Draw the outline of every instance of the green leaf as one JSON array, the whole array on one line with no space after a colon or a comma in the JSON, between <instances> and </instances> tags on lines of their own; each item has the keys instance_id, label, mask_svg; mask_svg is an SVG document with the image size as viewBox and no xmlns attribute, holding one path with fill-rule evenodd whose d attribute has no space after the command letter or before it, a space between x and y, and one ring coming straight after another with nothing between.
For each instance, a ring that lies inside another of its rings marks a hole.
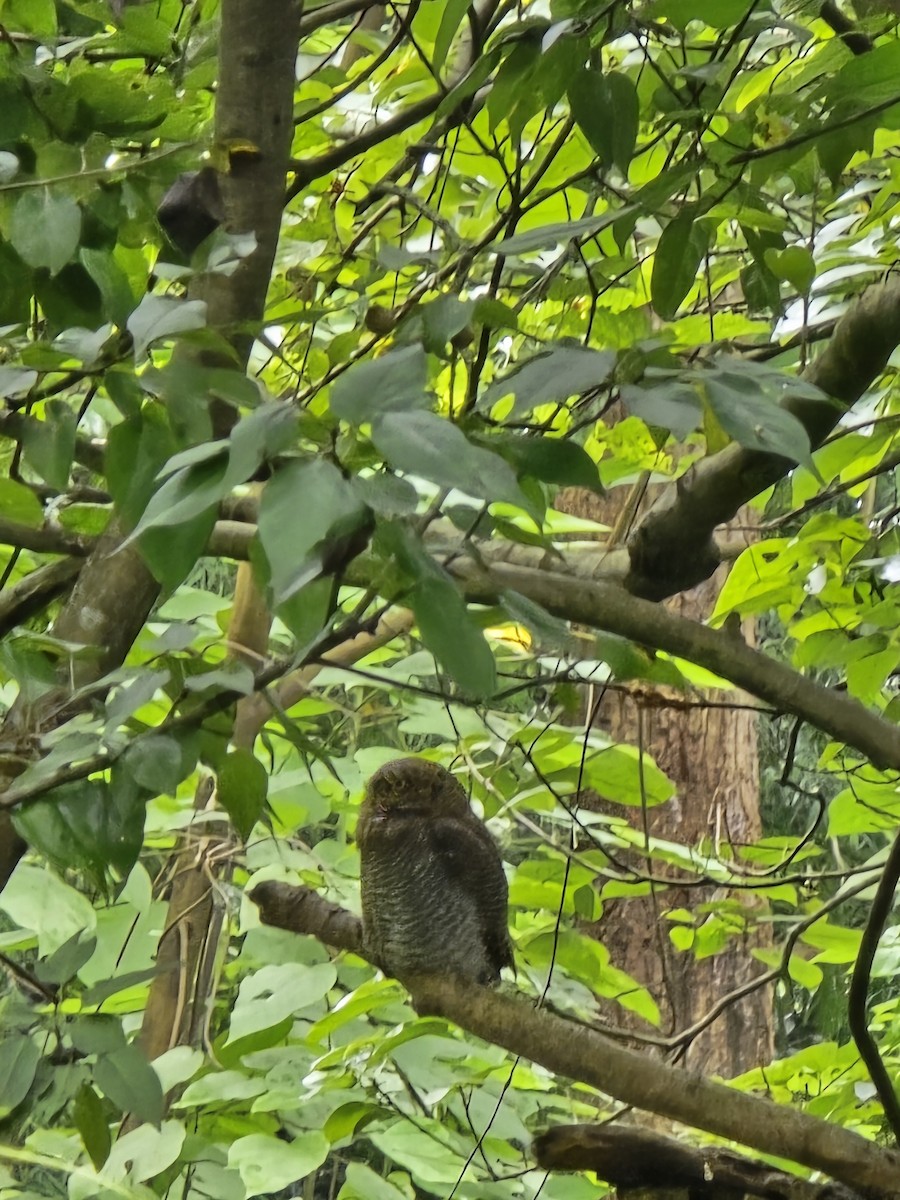
<instances>
[{"instance_id":1,"label":"green leaf","mask_svg":"<svg viewBox=\"0 0 900 1200\"><path fill-rule=\"evenodd\" d=\"M477 698L489 698L496 689L496 668L493 654L480 629L471 616L460 593L450 580L435 575L421 580L412 591L410 601L424 643L467 695Z\"/></svg>"},{"instance_id":2,"label":"green leaf","mask_svg":"<svg viewBox=\"0 0 900 1200\"><path fill-rule=\"evenodd\" d=\"M258 526L260 542L269 567L275 604L281 604L321 577L342 570L348 561L363 549L367 540L370 512L361 501L352 485L333 464L322 458L290 463L277 473L265 489L260 506Z\"/></svg>"},{"instance_id":3,"label":"green leaf","mask_svg":"<svg viewBox=\"0 0 900 1200\"><path fill-rule=\"evenodd\" d=\"M268 774L263 765L249 750L240 747L229 752L217 773L217 798L228 814L241 840L246 840L264 810L268 787Z\"/></svg>"},{"instance_id":4,"label":"green leaf","mask_svg":"<svg viewBox=\"0 0 900 1200\"><path fill-rule=\"evenodd\" d=\"M640 418L648 425L668 429L680 441L702 425L703 415L703 406L695 388L674 379L666 383L646 388L628 384L621 385L620 396L630 411Z\"/></svg>"},{"instance_id":5,"label":"green leaf","mask_svg":"<svg viewBox=\"0 0 900 1200\"><path fill-rule=\"evenodd\" d=\"M57 275L73 256L78 245L81 233L81 211L77 203L68 196L50 188L27 191L15 201L9 227L9 238L15 250L28 265L34 268L46 268L52 277Z\"/></svg>"},{"instance_id":6,"label":"green leaf","mask_svg":"<svg viewBox=\"0 0 900 1200\"><path fill-rule=\"evenodd\" d=\"M232 1013L227 1044L232 1044L256 1032L277 1026L287 1017L322 1001L334 985L337 977L334 965L329 962L311 966L299 963L273 964L259 969L242 980Z\"/></svg>"},{"instance_id":7,"label":"green leaf","mask_svg":"<svg viewBox=\"0 0 900 1200\"><path fill-rule=\"evenodd\" d=\"M628 76L620 72L613 71L606 74L606 80L613 123L613 134L611 150L612 161L626 178L638 136L640 113L639 98L634 84Z\"/></svg>"},{"instance_id":8,"label":"green leaf","mask_svg":"<svg viewBox=\"0 0 900 1200\"><path fill-rule=\"evenodd\" d=\"M117 509L128 527L133 527L144 512L158 485L157 476L160 469L175 449L175 441L170 427L158 407L149 405L128 419L114 425L108 432L105 465L108 485Z\"/></svg>"},{"instance_id":9,"label":"green leaf","mask_svg":"<svg viewBox=\"0 0 900 1200\"><path fill-rule=\"evenodd\" d=\"M816 266L812 253L803 246L791 246L781 250L769 248L764 253L765 264L776 278L789 282L800 295L808 295L816 276Z\"/></svg>"},{"instance_id":10,"label":"green leaf","mask_svg":"<svg viewBox=\"0 0 900 1200\"><path fill-rule=\"evenodd\" d=\"M41 1055L39 1047L32 1038L21 1034L10 1033L0 1041L0 1117L7 1117L27 1095L34 1081Z\"/></svg>"},{"instance_id":11,"label":"green leaf","mask_svg":"<svg viewBox=\"0 0 900 1200\"><path fill-rule=\"evenodd\" d=\"M444 64L452 42L469 6L470 0L445 0L441 20L435 40L431 62L434 71L440 72Z\"/></svg>"},{"instance_id":12,"label":"green leaf","mask_svg":"<svg viewBox=\"0 0 900 1200\"><path fill-rule=\"evenodd\" d=\"M654 256L651 280L651 296L654 309L665 320L674 319L680 305L696 282L702 264L709 247L708 233L698 220L696 206L691 205L684 208L664 229L659 239Z\"/></svg>"},{"instance_id":13,"label":"green leaf","mask_svg":"<svg viewBox=\"0 0 900 1200\"><path fill-rule=\"evenodd\" d=\"M0 478L0 510L5 520L34 528L40 527L43 522L43 508L34 491L23 484L8 478Z\"/></svg>"},{"instance_id":14,"label":"green leaf","mask_svg":"<svg viewBox=\"0 0 900 1200\"><path fill-rule=\"evenodd\" d=\"M205 328L207 321L206 303L198 300L180 300L148 293L128 318L126 326L134 341L134 356L136 361L141 360L154 342L175 337L179 334Z\"/></svg>"},{"instance_id":15,"label":"green leaf","mask_svg":"<svg viewBox=\"0 0 900 1200\"><path fill-rule=\"evenodd\" d=\"M189 1085L181 1097L172 1107L179 1108L188 1108L207 1105L213 1103L226 1103L238 1100L250 1100L267 1091L266 1081L260 1077L252 1078L243 1072L235 1070L222 1070L209 1073Z\"/></svg>"},{"instance_id":16,"label":"green leaf","mask_svg":"<svg viewBox=\"0 0 900 1200\"><path fill-rule=\"evenodd\" d=\"M544 436L514 435L501 435L492 439L489 444L499 446L503 453L513 464L519 476L527 476L552 484L583 487L598 493L602 492L597 466L583 448L569 440Z\"/></svg>"},{"instance_id":17,"label":"green leaf","mask_svg":"<svg viewBox=\"0 0 900 1200\"><path fill-rule=\"evenodd\" d=\"M379 1175L369 1167L359 1162L349 1162L347 1166L344 1183L336 1200L407 1200L406 1193Z\"/></svg>"},{"instance_id":18,"label":"green leaf","mask_svg":"<svg viewBox=\"0 0 900 1200\"><path fill-rule=\"evenodd\" d=\"M67 983L76 976L78 972L94 953L97 944L96 937L92 935L85 936L82 931L71 937L51 955L37 963L35 967L35 975L42 982L49 985L61 985Z\"/></svg>"},{"instance_id":19,"label":"green leaf","mask_svg":"<svg viewBox=\"0 0 900 1200\"><path fill-rule=\"evenodd\" d=\"M51 399L46 403L44 419L27 424L22 441L26 459L40 477L52 487L62 491L67 488L74 454L76 431L76 416L67 403L58 399Z\"/></svg>"},{"instance_id":20,"label":"green leaf","mask_svg":"<svg viewBox=\"0 0 900 1200\"><path fill-rule=\"evenodd\" d=\"M188 772L185 768L183 751L181 745L176 738L164 733L134 741L128 748L121 761L122 770L139 786L153 795L169 794L174 795L178 785Z\"/></svg>"},{"instance_id":21,"label":"green leaf","mask_svg":"<svg viewBox=\"0 0 900 1200\"><path fill-rule=\"evenodd\" d=\"M494 243L488 248L490 252L507 256L558 245L577 239L592 237L628 214L637 211L636 206L625 206L599 215L541 226Z\"/></svg>"},{"instance_id":22,"label":"green leaf","mask_svg":"<svg viewBox=\"0 0 900 1200\"><path fill-rule=\"evenodd\" d=\"M73 1106L73 1114L74 1122L87 1152L95 1169L99 1171L107 1160L112 1144L111 1134L104 1112L102 1102L93 1087L84 1082L76 1094Z\"/></svg>"},{"instance_id":23,"label":"green leaf","mask_svg":"<svg viewBox=\"0 0 900 1200\"><path fill-rule=\"evenodd\" d=\"M104 305L104 314L109 321L120 327L125 326L130 313L135 308L136 298L126 274L108 249L103 250L81 247L78 257L99 290Z\"/></svg>"},{"instance_id":24,"label":"green leaf","mask_svg":"<svg viewBox=\"0 0 900 1200\"><path fill-rule=\"evenodd\" d=\"M421 306L419 312L421 316L425 349L432 353L440 355L445 351L447 343L465 328L471 319L475 304L473 300L461 300L457 295L447 294Z\"/></svg>"},{"instance_id":25,"label":"green leaf","mask_svg":"<svg viewBox=\"0 0 900 1200\"><path fill-rule=\"evenodd\" d=\"M36 371L10 366L0 366L0 397L9 398L26 395L37 381L38 376Z\"/></svg>"},{"instance_id":26,"label":"green leaf","mask_svg":"<svg viewBox=\"0 0 900 1200\"><path fill-rule=\"evenodd\" d=\"M94 1066L94 1081L107 1098L124 1114L132 1113L137 1119L159 1126L163 1114L163 1095L159 1078L137 1046L129 1044L121 1048L101 1055Z\"/></svg>"},{"instance_id":27,"label":"green leaf","mask_svg":"<svg viewBox=\"0 0 900 1200\"><path fill-rule=\"evenodd\" d=\"M776 400L762 393L758 379L752 373L743 371L738 367L717 367L702 375L702 388L706 399L722 429L739 444L748 448L782 455L802 464L815 473L808 433L799 419L778 404Z\"/></svg>"},{"instance_id":28,"label":"green leaf","mask_svg":"<svg viewBox=\"0 0 900 1200\"><path fill-rule=\"evenodd\" d=\"M617 72L602 73L595 69L584 69L576 74L567 89L572 114L605 167L616 166L626 176L638 133L639 108L637 94L630 78Z\"/></svg>"},{"instance_id":29,"label":"green leaf","mask_svg":"<svg viewBox=\"0 0 900 1200\"><path fill-rule=\"evenodd\" d=\"M516 330L520 327L518 315L514 308L490 296L485 296L476 300L473 311L473 318L476 323L495 329L509 329Z\"/></svg>"},{"instance_id":30,"label":"green leaf","mask_svg":"<svg viewBox=\"0 0 900 1200\"><path fill-rule=\"evenodd\" d=\"M604 384L615 366L615 354L569 345L559 345L527 361L504 378L494 381L479 400L480 406L491 406L508 394L514 394L516 399L514 413L518 415L529 411L539 404L558 403Z\"/></svg>"},{"instance_id":31,"label":"green leaf","mask_svg":"<svg viewBox=\"0 0 900 1200\"><path fill-rule=\"evenodd\" d=\"M333 383L330 394L330 409L335 416L356 425L372 421L377 416L393 412L406 412L430 407L431 399L427 392L427 363L425 353L420 345L390 351L378 358L354 365Z\"/></svg>"},{"instance_id":32,"label":"green leaf","mask_svg":"<svg viewBox=\"0 0 900 1200\"><path fill-rule=\"evenodd\" d=\"M92 1014L75 1018L67 1027L67 1033L75 1048L85 1055L102 1054L127 1046L121 1020L106 1014Z\"/></svg>"},{"instance_id":33,"label":"green leaf","mask_svg":"<svg viewBox=\"0 0 900 1200\"><path fill-rule=\"evenodd\" d=\"M415 412L406 414L388 414L373 422L372 439L377 449L391 466L412 475L428 479L442 487L456 487L474 497L489 500L503 500L529 511L529 503L523 494L509 465L500 457L472 444L453 423L429 412Z\"/></svg>"},{"instance_id":34,"label":"green leaf","mask_svg":"<svg viewBox=\"0 0 900 1200\"><path fill-rule=\"evenodd\" d=\"M161 526L169 527L193 521L198 517L205 517L211 512L215 513L215 507L226 492L226 481L227 462L221 453L211 461L199 463L178 471L167 479L151 498L128 542L135 540L148 530Z\"/></svg>"},{"instance_id":35,"label":"green leaf","mask_svg":"<svg viewBox=\"0 0 900 1200\"><path fill-rule=\"evenodd\" d=\"M45 796L19 809L13 817L15 828L26 841L60 868L86 871L100 888L106 885L110 867L123 877L131 870L141 847L145 810L144 794L134 787L122 772L116 772L110 784L94 779L84 779L55 788Z\"/></svg>"},{"instance_id":36,"label":"green leaf","mask_svg":"<svg viewBox=\"0 0 900 1200\"><path fill-rule=\"evenodd\" d=\"M239 1172L248 1197L287 1189L321 1166L329 1153L329 1143L323 1134L317 1131L293 1134L289 1143L272 1136L254 1134L239 1138L230 1145L228 1152L228 1167Z\"/></svg>"},{"instance_id":37,"label":"green leaf","mask_svg":"<svg viewBox=\"0 0 900 1200\"><path fill-rule=\"evenodd\" d=\"M182 1121L166 1120L157 1129L147 1123L118 1136L109 1157L103 1183L103 1195L113 1195L108 1181L126 1176L131 1183L145 1181L158 1176L163 1178L178 1161L185 1143L187 1131ZM155 1194L150 1188L134 1189L128 1196L146 1198ZM230 1194L226 1189L217 1193L224 1200Z\"/></svg>"},{"instance_id":38,"label":"green leaf","mask_svg":"<svg viewBox=\"0 0 900 1200\"><path fill-rule=\"evenodd\" d=\"M140 538L140 552L155 578L167 589L174 590L185 579L205 550L217 518L217 507L212 507L193 518L168 529L163 527L148 529Z\"/></svg>"},{"instance_id":39,"label":"green leaf","mask_svg":"<svg viewBox=\"0 0 900 1200\"><path fill-rule=\"evenodd\" d=\"M414 486L407 480L384 471L373 475L356 477L351 483L362 501L375 512L385 517L407 516L415 512L418 505L418 494Z\"/></svg>"}]
</instances>

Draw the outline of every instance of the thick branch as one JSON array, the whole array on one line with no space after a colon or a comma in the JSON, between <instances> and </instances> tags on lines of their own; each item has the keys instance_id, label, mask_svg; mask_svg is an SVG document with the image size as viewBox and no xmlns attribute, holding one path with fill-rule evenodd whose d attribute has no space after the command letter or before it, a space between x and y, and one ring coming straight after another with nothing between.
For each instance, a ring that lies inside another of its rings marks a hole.
<instances>
[{"instance_id":1,"label":"thick branch","mask_svg":"<svg viewBox=\"0 0 900 1200\"><path fill-rule=\"evenodd\" d=\"M748 450L734 444L696 464L684 477L668 487L631 536L628 545L632 566L625 586L637 596L660 600L701 582L712 574L719 562L712 540L713 529L733 518L742 505L782 478L795 464L780 456ZM785 406L804 424L813 447L819 446L844 413L880 375L900 340L900 279L894 275L868 289L839 322L830 343L804 374L806 378L840 403L804 399L786 400Z\"/></svg>"},{"instance_id":2,"label":"thick branch","mask_svg":"<svg viewBox=\"0 0 900 1200\"><path fill-rule=\"evenodd\" d=\"M554 1073L582 1082L622 1102L825 1173L875 1200L896 1200L900 1154L880 1148L854 1133L802 1113L650 1059L595 1032L545 1010L536 1010L531 1002L449 977L423 977L408 981L417 1012L441 1016L480 1037L539 1064ZM259 905L264 922L302 933L310 933L336 948L363 954L360 922L355 916L322 899L311 889L266 881L253 889L250 898Z\"/></svg>"},{"instance_id":3,"label":"thick branch","mask_svg":"<svg viewBox=\"0 0 900 1200\"><path fill-rule=\"evenodd\" d=\"M753 1161L727 1150L715 1147L698 1148L641 1128L612 1125L568 1125L554 1127L535 1139L533 1150L539 1166L546 1170L589 1170L620 1189L663 1189L688 1188L692 1199L728 1197L733 1200L751 1196L772 1200L855 1200L860 1194L836 1184L810 1183L768 1164Z\"/></svg>"},{"instance_id":4,"label":"thick branch","mask_svg":"<svg viewBox=\"0 0 900 1200\"><path fill-rule=\"evenodd\" d=\"M741 639L670 613L656 603L637 599L617 584L595 581L589 582L563 575L496 564L487 569L461 558L447 568L460 581L468 598L494 603L505 589L519 591L555 615L635 640L703 666L782 711L795 714L839 741L854 747L876 765L900 770L900 728L867 709L848 694L818 684L790 668L747 646Z\"/></svg>"}]
</instances>

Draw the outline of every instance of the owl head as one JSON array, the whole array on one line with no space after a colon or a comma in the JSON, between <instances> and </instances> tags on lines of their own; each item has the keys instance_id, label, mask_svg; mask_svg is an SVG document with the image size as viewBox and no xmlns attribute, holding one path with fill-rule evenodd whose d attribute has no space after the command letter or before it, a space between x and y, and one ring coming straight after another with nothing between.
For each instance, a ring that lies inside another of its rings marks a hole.
<instances>
[{"instance_id":1,"label":"owl head","mask_svg":"<svg viewBox=\"0 0 900 1200\"><path fill-rule=\"evenodd\" d=\"M458 781L444 768L438 764L415 758L403 758L386 763L369 779L363 807L376 819L405 815L425 817L434 816L459 816L470 812L468 798Z\"/></svg>"}]
</instances>

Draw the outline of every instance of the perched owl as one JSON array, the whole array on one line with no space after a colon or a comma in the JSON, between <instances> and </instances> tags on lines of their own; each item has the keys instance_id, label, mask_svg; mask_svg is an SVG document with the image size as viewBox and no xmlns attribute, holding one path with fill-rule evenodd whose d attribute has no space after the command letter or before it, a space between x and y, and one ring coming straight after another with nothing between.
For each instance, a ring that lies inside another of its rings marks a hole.
<instances>
[{"instance_id":1,"label":"perched owl","mask_svg":"<svg viewBox=\"0 0 900 1200\"><path fill-rule=\"evenodd\" d=\"M464 790L452 775L435 763L406 757L383 765L369 780L356 832L361 856L361 889L364 943L373 960L388 973L401 978L425 973L450 973L485 984L498 980L502 966L514 964L507 923L507 883L496 845L483 823L473 814Z\"/></svg>"}]
</instances>

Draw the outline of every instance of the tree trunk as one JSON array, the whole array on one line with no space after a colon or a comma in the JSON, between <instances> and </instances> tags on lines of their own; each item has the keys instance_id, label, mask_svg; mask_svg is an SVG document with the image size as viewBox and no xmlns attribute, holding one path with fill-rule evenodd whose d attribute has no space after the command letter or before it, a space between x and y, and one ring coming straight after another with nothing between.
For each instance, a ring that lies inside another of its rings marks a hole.
<instances>
[{"instance_id":1,"label":"tree trunk","mask_svg":"<svg viewBox=\"0 0 900 1200\"><path fill-rule=\"evenodd\" d=\"M602 697L593 720L616 741L632 744L651 755L676 786L676 795L666 804L647 809L623 810L631 823L648 837L702 847L713 856L725 858L760 836L756 714L731 693L695 692L691 694L609 688ZM724 897L728 890L714 886L670 887L655 883L650 894L607 901L595 932L610 952L611 961L648 988L661 1008L663 1032L672 1036L690 1028L730 992L764 969L749 956L754 948L772 944L768 927L754 924L761 908L752 891L732 892L734 931L719 953L701 956L676 949L670 934L674 928L688 929L666 915L680 908L696 911L699 904ZM685 1061L693 1071L731 1076L772 1059L771 989L761 988L724 1009L715 1021L684 1043ZM634 517L622 489L602 499L573 488L558 499L557 508L620 529ZM712 579L666 603L673 612L700 621L712 610L722 579L719 571ZM664 866L636 852L617 856L617 862L656 879L670 874ZM604 1014L617 1024L647 1032L646 1024L618 1006ZM694 946L703 941L699 925L694 930ZM753 628L742 632L752 645Z\"/></svg>"}]
</instances>

